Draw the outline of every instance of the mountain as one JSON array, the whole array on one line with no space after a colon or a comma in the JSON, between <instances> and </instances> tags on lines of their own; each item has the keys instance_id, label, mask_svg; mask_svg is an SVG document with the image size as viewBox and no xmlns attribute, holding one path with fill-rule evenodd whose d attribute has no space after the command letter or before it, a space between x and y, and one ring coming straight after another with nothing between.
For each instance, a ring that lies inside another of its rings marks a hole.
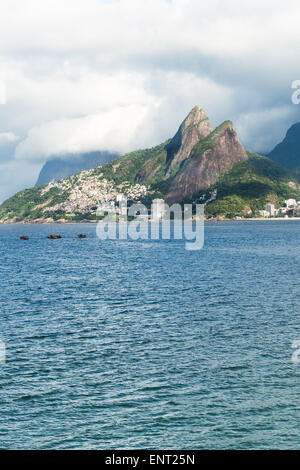
<instances>
[{"instance_id":1,"label":"mountain","mask_svg":"<svg viewBox=\"0 0 300 470\"><path fill-rule=\"evenodd\" d=\"M206 206L206 216L211 217L222 216L226 218L231 218L237 215L242 216L253 216L257 210L265 209L267 203L272 203L278 208L282 206L285 200L291 198L298 200L300 199L300 179L296 174L282 167L277 163L267 158L253 153L247 152L249 160L240 162L233 166L231 170L220 177L217 183L209 188L210 192L215 190L217 193L217 198Z\"/></svg>"},{"instance_id":2,"label":"mountain","mask_svg":"<svg viewBox=\"0 0 300 470\"><path fill-rule=\"evenodd\" d=\"M186 159L182 164L180 170L175 176L170 186L167 196L167 202L172 203L185 198L190 198L201 190L207 189L213 184L217 182L221 174L228 172L235 163L247 160L248 156L239 140L233 124L229 121L226 121L207 136L197 142L190 153L190 158Z\"/></svg>"},{"instance_id":3,"label":"mountain","mask_svg":"<svg viewBox=\"0 0 300 470\"><path fill-rule=\"evenodd\" d=\"M90 169L106 163L112 160L118 156L118 154L114 154L106 151L99 151L95 152L92 152L80 154L68 154L61 157L54 157L47 161L42 168L35 186L40 186L48 183L51 181L58 181L64 178L78 173L83 170L88 170Z\"/></svg>"},{"instance_id":4,"label":"mountain","mask_svg":"<svg viewBox=\"0 0 300 470\"><path fill-rule=\"evenodd\" d=\"M288 130L286 135L283 141L276 146L267 156L271 159L275 161L285 167L294 171L300 172L300 123L296 123Z\"/></svg>"},{"instance_id":5,"label":"mountain","mask_svg":"<svg viewBox=\"0 0 300 470\"><path fill-rule=\"evenodd\" d=\"M263 209L266 203L280 201L284 198L295 197L300 200L300 188L298 179L294 174L267 158L258 155L247 153L240 142L232 122L226 121L212 131L209 119L200 107L194 107L181 125L173 138L157 146L148 149L135 151L117 158L105 164L47 184L22 191L4 202L0 207L0 222L7 223L22 221L29 222L56 221L96 219L96 210L99 203L114 201L119 193L125 194L130 202L141 201L149 207L153 198L164 198L168 203L197 201L208 202L205 209L208 216L214 216L252 215L256 209Z\"/></svg>"},{"instance_id":6,"label":"mountain","mask_svg":"<svg viewBox=\"0 0 300 470\"><path fill-rule=\"evenodd\" d=\"M204 110L196 106L195 106L181 125L174 137L166 147L167 152L166 173L167 178L179 168L179 164L189 157L195 145L203 138L208 136L213 131L209 119Z\"/></svg>"}]
</instances>

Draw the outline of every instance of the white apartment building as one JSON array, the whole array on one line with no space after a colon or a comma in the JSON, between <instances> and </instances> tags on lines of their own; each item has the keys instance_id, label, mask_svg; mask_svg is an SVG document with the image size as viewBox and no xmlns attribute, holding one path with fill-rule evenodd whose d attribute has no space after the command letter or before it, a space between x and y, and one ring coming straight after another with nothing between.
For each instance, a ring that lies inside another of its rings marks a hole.
<instances>
[{"instance_id":1,"label":"white apartment building","mask_svg":"<svg viewBox=\"0 0 300 470\"><path fill-rule=\"evenodd\" d=\"M287 199L289 200L285 200L285 204L288 209L296 209L297 207L297 201L294 199Z\"/></svg>"},{"instance_id":2,"label":"white apartment building","mask_svg":"<svg viewBox=\"0 0 300 470\"><path fill-rule=\"evenodd\" d=\"M261 210L257 211L258 215L262 216L263 217L270 217L270 213L266 210Z\"/></svg>"},{"instance_id":3,"label":"white apartment building","mask_svg":"<svg viewBox=\"0 0 300 470\"><path fill-rule=\"evenodd\" d=\"M125 202L127 198L126 197L124 194L120 193L118 195L117 193L116 200L117 203L121 202Z\"/></svg>"},{"instance_id":4,"label":"white apartment building","mask_svg":"<svg viewBox=\"0 0 300 470\"><path fill-rule=\"evenodd\" d=\"M152 220L161 220L163 217L165 213L165 203L163 199L154 199L152 203Z\"/></svg>"},{"instance_id":5,"label":"white apartment building","mask_svg":"<svg viewBox=\"0 0 300 470\"><path fill-rule=\"evenodd\" d=\"M269 216L273 216L272 217L276 215L276 211L275 206L274 204L267 204L266 209L267 213L268 211Z\"/></svg>"}]
</instances>

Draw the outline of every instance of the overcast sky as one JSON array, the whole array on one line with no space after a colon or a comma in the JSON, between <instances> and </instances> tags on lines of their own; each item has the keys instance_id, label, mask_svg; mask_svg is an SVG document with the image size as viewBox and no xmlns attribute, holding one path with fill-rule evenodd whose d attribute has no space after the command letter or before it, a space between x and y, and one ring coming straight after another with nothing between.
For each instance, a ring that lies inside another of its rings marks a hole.
<instances>
[{"instance_id":1,"label":"overcast sky","mask_svg":"<svg viewBox=\"0 0 300 470\"><path fill-rule=\"evenodd\" d=\"M291 82L300 78L300 4L298 0L220 0L0 0L0 102L3 101L3 83L6 89L6 104L0 104L0 202L18 190L34 185L41 166L51 155L97 150L106 150L124 152L157 144L172 136L180 123L193 106L197 104L206 110L214 126L229 118L236 126L242 141L249 150L266 152L282 139L291 124L300 120L300 107L291 103Z\"/></svg>"}]
</instances>

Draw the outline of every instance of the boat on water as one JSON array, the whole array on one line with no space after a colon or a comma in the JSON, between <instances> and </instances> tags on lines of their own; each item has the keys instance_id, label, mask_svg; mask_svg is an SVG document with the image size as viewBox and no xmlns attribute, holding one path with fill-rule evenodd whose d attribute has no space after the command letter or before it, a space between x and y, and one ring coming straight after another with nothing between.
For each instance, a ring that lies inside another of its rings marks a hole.
<instances>
[{"instance_id":1,"label":"boat on water","mask_svg":"<svg viewBox=\"0 0 300 470\"><path fill-rule=\"evenodd\" d=\"M56 235L50 235L46 237L49 239L61 239L62 237L62 236L58 234Z\"/></svg>"}]
</instances>

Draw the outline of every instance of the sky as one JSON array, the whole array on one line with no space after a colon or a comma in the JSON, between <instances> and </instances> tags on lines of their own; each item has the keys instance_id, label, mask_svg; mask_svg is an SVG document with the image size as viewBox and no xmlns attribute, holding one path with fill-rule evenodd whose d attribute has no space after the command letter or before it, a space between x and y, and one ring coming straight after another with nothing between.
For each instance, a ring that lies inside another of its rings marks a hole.
<instances>
[{"instance_id":1,"label":"sky","mask_svg":"<svg viewBox=\"0 0 300 470\"><path fill-rule=\"evenodd\" d=\"M33 186L44 162L52 156L96 150L106 150L122 153L159 144L174 135L179 125L194 105L204 107L214 127L228 119L233 120L244 147L253 151L268 152L283 138L289 126L300 120L300 106L292 103L292 82L300 79L300 2L293 0L225 0L62 0L0 0L0 202L23 188Z\"/></svg>"}]
</instances>

